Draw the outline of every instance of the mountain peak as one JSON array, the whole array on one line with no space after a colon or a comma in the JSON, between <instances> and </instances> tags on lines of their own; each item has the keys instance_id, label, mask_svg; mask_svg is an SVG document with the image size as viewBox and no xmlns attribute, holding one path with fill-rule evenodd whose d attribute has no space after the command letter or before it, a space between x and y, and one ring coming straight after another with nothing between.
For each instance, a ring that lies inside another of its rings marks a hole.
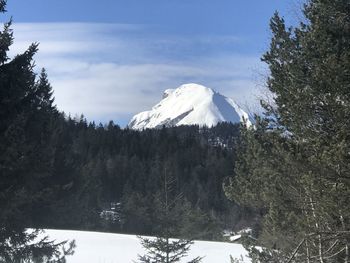
<instances>
[{"instance_id":1,"label":"mountain peak","mask_svg":"<svg viewBox=\"0 0 350 263\"><path fill-rule=\"evenodd\" d=\"M210 88L194 83L188 83L190 84L185 84L175 89L168 89L164 91L162 100L149 111L142 112L134 116L128 124L128 128L135 129L158 128L163 126L172 127L170 126L188 125L213 126L220 122L228 122L237 123L246 120L249 126L251 123L248 114L243 111L233 100L224 96Z\"/></svg>"}]
</instances>

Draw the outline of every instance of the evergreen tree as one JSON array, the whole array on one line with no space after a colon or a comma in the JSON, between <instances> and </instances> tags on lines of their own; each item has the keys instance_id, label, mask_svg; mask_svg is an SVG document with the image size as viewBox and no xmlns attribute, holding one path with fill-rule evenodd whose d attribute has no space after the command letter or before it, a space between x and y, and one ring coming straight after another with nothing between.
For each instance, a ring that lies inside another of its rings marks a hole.
<instances>
[{"instance_id":1,"label":"evergreen tree","mask_svg":"<svg viewBox=\"0 0 350 263\"><path fill-rule=\"evenodd\" d=\"M146 263L154 263L158 262L163 263L172 263L179 262L181 258L187 256L187 254L193 241L189 239L170 239L179 235L180 227L178 222L181 221L181 216L183 216L182 196L174 194L174 189L175 183L174 179L170 177L165 169L162 190L158 193L155 199L155 209L158 215L156 219L153 223L157 224L160 234L155 239L149 238L139 237L142 245L146 249L147 253L146 255L139 256L139 262ZM190 263L194 263L202 261L200 257L195 258L188 262Z\"/></svg>"},{"instance_id":2,"label":"evergreen tree","mask_svg":"<svg viewBox=\"0 0 350 263\"><path fill-rule=\"evenodd\" d=\"M62 262L60 249L64 243L55 244L45 238L40 240L38 231L27 231L26 227L35 227L36 209L41 201L47 198L52 190L48 179L51 175L52 159L50 144L50 129L55 110L52 104L51 91L44 75L36 83L36 76L33 70L33 57L37 50L37 45L33 44L23 53L10 60L7 55L9 48L13 41L13 35L10 21L4 25L4 30L0 32L0 172L0 206L1 210L0 217L0 262ZM0 11L5 12L6 1L0 1ZM71 253L73 242L67 251L63 251L63 255Z\"/></svg>"},{"instance_id":3,"label":"evergreen tree","mask_svg":"<svg viewBox=\"0 0 350 263\"><path fill-rule=\"evenodd\" d=\"M262 57L269 66L271 74L267 83L268 88L274 94L275 106L262 102L266 112L266 118L257 120L256 130L243 128L238 151L238 158L235 171L237 175L226 188L227 195L241 204L253 205L264 211L265 215L260 241L269 249L255 257L262 262L349 262L350 214L348 207L350 195L350 175L349 156L350 142L348 117L350 113L350 2L346 0L312 0L305 5L304 12L307 22L302 24L297 28L286 28L284 20L276 13L271 20L271 28L273 35L269 52Z\"/></svg>"}]
</instances>

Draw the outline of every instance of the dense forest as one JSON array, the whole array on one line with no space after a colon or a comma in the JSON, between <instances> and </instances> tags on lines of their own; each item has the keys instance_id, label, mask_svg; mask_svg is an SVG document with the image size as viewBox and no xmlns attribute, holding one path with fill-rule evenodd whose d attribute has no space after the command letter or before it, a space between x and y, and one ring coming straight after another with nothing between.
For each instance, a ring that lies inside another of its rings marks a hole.
<instances>
[{"instance_id":1,"label":"dense forest","mask_svg":"<svg viewBox=\"0 0 350 263\"><path fill-rule=\"evenodd\" d=\"M234 141L239 133L239 125L224 123L212 128L200 128L196 126L187 126L139 131L123 129L112 123L103 126L85 122L84 118L77 119L66 118L61 114L55 119L51 143L54 150L50 180L59 186L55 195L39 204L34 223L41 227L52 228L90 229L142 234L155 234L155 227L152 220L157 212L153 210L154 197L161 187L162 179L165 173L175 179L177 192L184 196L192 208L193 216L192 229L186 229L199 238L218 239L223 228L233 228L238 224L247 224L246 220L250 212L235 205L227 199L221 187L225 178L233 175ZM101 211L110 209L111 204L118 204L116 218L101 220L100 215Z\"/></svg>"}]
</instances>

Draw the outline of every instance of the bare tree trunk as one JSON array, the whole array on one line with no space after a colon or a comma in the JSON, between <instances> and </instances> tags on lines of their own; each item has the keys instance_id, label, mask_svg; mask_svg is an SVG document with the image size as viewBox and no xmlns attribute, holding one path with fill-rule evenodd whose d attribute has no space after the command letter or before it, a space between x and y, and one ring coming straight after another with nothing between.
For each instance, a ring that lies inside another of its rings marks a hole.
<instances>
[{"instance_id":1,"label":"bare tree trunk","mask_svg":"<svg viewBox=\"0 0 350 263\"><path fill-rule=\"evenodd\" d=\"M303 198L304 200L303 213L305 214L305 218L307 223L308 228L307 231L309 232L311 229L310 223L308 210L307 207L307 196ZM310 263L311 256L310 253L310 248L309 239L308 241L309 236L307 234L305 240L306 253L306 257L307 263Z\"/></svg>"},{"instance_id":2,"label":"bare tree trunk","mask_svg":"<svg viewBox=\"0 0 350 263\"><path fill-rule=\"evenodd\" d=\"M164 178L164 184L165 202L165 212L167 220L168 220L168 214L169 210L168 201L168 186L167 175L167 171L165 167ZM169 263L169 241L168 224L166 224L166 243L166 263Z\"/></svg>"},{"instance_id":3,"label":"bare tree trunk","mask_svg":"<svg viewBox=\"0 0 350 263\"><path fill-rule=\"evenodd\" d=\"M309 244L307 238L305 241L306 251L307 263L310 263L310 257Z\"/></svg>"},{"instance_id":4,"label":"bare tree trunk","mask_svg":"<svg viewBox=\"0 0 350 263\"><path fill-rule=\"evenodd\" d=\"M344 263L348 263L349 261L349 249L348 240L346 237L345 244L345 254ZM343 231L346 231L345 221L343 217L341 211L340 213L340 220L342 225Z\"/></svg>"},{"instance_id":5,"label":"bare tree trunk","mask_svg":"<svg viewBox=\"0 0 350 263\"><path fill-rule=\"evenodd\" d=\"M313 197L310 197L310 201L312 213L314 218L316 230L320 233L317 235L318 241L318 247L319 259L321 263L324 263L323 254L323 246L322 237L320 231L320 226L319 226L317 217L315 211L315 207L314 202L312 198Z\"/></svg>"},{"instance_id":6,"label":"bare tree trunk","mask_svg":"<svg viewBox=\"0 0 350 263\"><path fill-rule=\"evenodd\" d=\"M169 239L167 236L166 243L167 241L166 255L166 263L169 263L169 253L170 255L169 246Z\"/></svg>"},{"instance_id":7,"label":"bare tree trunk","mask_svg":"<svg viewBox=\"0 0 350 263\"><path fill-rule=\"evenodd\" d=\"M305 241L305 237L298 245L293 252L291 256L286 262L287 263L293 262L292 261L300 248L303 244Z\"/></svg>"}]
</instances>

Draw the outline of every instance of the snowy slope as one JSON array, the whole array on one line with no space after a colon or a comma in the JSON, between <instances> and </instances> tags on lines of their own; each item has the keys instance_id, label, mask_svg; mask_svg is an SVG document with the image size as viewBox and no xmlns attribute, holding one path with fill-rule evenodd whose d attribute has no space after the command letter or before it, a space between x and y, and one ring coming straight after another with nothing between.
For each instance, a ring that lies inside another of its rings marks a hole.
<instances>
[{"instance_id":1,"label":"snowy slope","mask_svg":"<svg viewBox=\"0 0 350 263\"><path fill-rule=\"evenodd\" d=\"M162 127L163 125L168 126L191 125L196 124L201 126L205 125L209 127L213 126L220 122L228 122L237 123L243 121L243 119L247 120L247 124L250 125L249 117L247 113L242 110L233 100L209 88L196 84L185 84L176 89L169 89L164 92L162 100L149 111L142 112L134 116L129 123L127 127L134 129L141 129Z\"/></svg>"},{"instance_id":2,"label":"snowy slope","mask_svg":"<svg viewBox=\"0 0 350 263\"><path fill-rule=\"evenodd\" d=\"M56 230L46 230L46 234L50 237L51 240L61 241L66 240L75 240L77 246L74 255L67 257L67 263L129 263L137 259L137 255L145 252L139 242L138 237L131 235L113 234L107 233L80 231ZM244 257L244 262L250 263L251 261L245 257L247 253L241 245L221 242L196 241L192 246L187 259L191 259L197 256L204 256L203 263L214 263L219 262L221 263L230 262L230 255L237 258ZM186 262L186 258L185 258L180 262Z\"/></svg>"}]
</instances>

